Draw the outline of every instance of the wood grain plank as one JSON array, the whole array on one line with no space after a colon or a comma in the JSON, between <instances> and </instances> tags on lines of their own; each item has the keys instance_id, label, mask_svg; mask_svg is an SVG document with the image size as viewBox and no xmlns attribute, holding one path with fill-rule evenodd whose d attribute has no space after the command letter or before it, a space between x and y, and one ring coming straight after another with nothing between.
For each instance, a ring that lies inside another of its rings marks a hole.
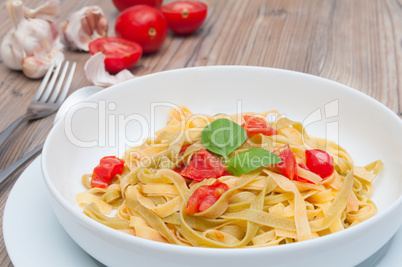
<instances>
[{"instance_id":1,"label":"wood grain plank","mask_svg":"<svg viewBox=\"0 0 402 267\"><path fill-rule=\"evenodd\" d=\"M385 12L384 19L384 27L389 30L383 32L386 37L386 41L390 51L394 51L392 53L388 53L387 58L388 61L394 64L393 68L388 70L392 74L396 75L396 81L398 93L398 112L401 117L402 113L402 86L401 82L402 72L402 18L402 1L394 0L388 0L382 2L383 8Z\"/></svg>"}]
</instances>

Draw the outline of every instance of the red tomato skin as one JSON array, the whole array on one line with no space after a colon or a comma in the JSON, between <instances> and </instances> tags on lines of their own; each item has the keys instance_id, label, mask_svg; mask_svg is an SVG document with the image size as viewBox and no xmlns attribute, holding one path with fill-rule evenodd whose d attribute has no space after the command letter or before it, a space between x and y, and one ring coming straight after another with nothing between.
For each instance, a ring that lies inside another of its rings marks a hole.
<instances>
[{"instance_id":1,"label":"red tomato skin","mask_svg":"<svg viewBox=\"0 0 402 267\"><path fill-rule=\"evenodd\" d=\"M290 149L285 149L280 153L280 157L282 161L282 162L276 165L282 174L283 175L291 180L293 180L296 176L297 178L297 165L294 154L293 153Z\"/></svg>"},{"instance_id":2,"label":"red tomato skin","mask_svg":"<svg viewBox=\"0 0 402 267\"><path fill-rule=\"evenodd\" d=\"M117 73L124 69L129 69L133 67L137 63L140 58L142 54L143 49L138 43L120 38L116 37L102 37L104 38L99 38L93 41L89 45L90 54L94 55L98 52L102 52L106 56L105 61L105 69L112 74ZM113 55L108 55L108 51L102 49L105 49L104 44L108 45L107 42L111 43L116 42L114 43L119 43L131 48L129 52L128 51L124 51L119 54L114 53ZM123 52L128 52L124 54Z\"/></svg>"},{"instance_id":3,"label":"red tomato skin","mask_svg":"<svg viewBox=\"0 0 402 267\"><path fill-rule=\"evenodd\" d=\"M187 204L185 211L188 214L192 214L204 211L213 205L224 193L230 189L225 183L222 183L218 180L216 180L215 183L209 186L205 185L198 187L190 197Z\"/></svg>"},{"instance_id":4,"label":"red tomato skin","mask_svg":"<svg viewBox=\"0 0 402 267\"><path fill-rule=\"evenodd\" d=\"M201 181L205 179L213 178L217 178L221 177L224 173L226 168L223 164L219 162L219 160L206 150L202 149L194 154L190 163L181 173L182 176L186 178L192 179L197 181Z\"/></svg>"},{"instance_id":5,"label":"red tomato skin","mask_svg":"<svg viewBox=\"0 0 402 267\"><path fill-rule=\"evenodd\" d=\"M306 165L308 169L318 175L323 179L329 177L334 171L333 159L332 158L327 152L319 149L314 149L310 150L306 150L305 152L306 158Z\"/></svg>"},{"instance_id":6,"label":"red tomato skin","mask_svg":"<svg viewBox=\"0 0 402 267\"><path fill-rule=\"evenodd\" d=\"M206 210L214 204L217 200L213 195L209 195L205 197L204 197L201 202L198 208L199 212L205 211Z\"/></svg>"},{"instance_id":7,"label":"red tomato skin","mask_svg":"<svg viewBox=\"0 0 402 267\"><path fill-rule=\"evenodd\" d=\"M190 197L187 203L187 205L185 211L188 214L194 214L198 212L199 212L198 206L199 207L200 196L200 192L199 189L198 191L199 187Z\"/></svg>"},{"instance_id":8,"label":"red tomato skin","mask_svg":"<svg viewBox=\"0 0 402 267\"><path fill-rule=\"evenodd\" d=\"M193 1L176 1L169 4L162 6L161 9L166 19L168 24L168 28L177 34L186 35L192 33L202 26L207 16L207 5L201 2Z\"/></svg>"},{"instance_id":9,"label":"red tomato skin","mask_svg":"<svg viewBox=\"0 0 402 267\"><path fill-rule=\"evenodd\" d=\"M139 43L142 47L144 53L152 53L159 49L162 45L167 35L167 22L161 11L155 8L145 5L136 5L125 10L117 17L115 25L115 31L117 36Z\"/></svg>"},{"instance_id":10,"label":"red tomato skin","mask_svg":"<svg viewBox=\"0 0 402 267\"><path fill-rule=\"evenodd\" d=\"M125 10L126 9L135 5L148 5L159 9L162 4L163 0L113 0L113 3L118 10L121 11Z\"/></svg>"},{"instance_id":11,"label":"red tomato skin","mask_svg":"<svg viewBox=\"0 0 402 267\"><path fill-rule=\"evenodd\" d=\"M112 180L113 178L116 174L120 174L123 172L124 168L124 161L114 156L106 156L101 159L99 165L95 167L92 175L91 184L92 186L102 188L106 188Z\"/></svg>"},{"instance_id":12,"label":"red tomato skin","mask_svg":"<svg viewBox=\"0 0 402 267\"><path fill-rule=\"evenodd\" d=\"M246 131L249 136L254 136L252 135L260 134L260 133L266 136L278 135L277 134L277 130L276 130L271 127L265 128L247 128L247 127L242 125L243 127Z\"/></svg>"},{"instance_id":13,"label":"red tomato skin","mask_svg":"<svg viewBox=\"0 0 402 267\"><path fill-rule=\"evenodd\" d=\"M245 123L242 124L242 126L246 131L249 136L252 136L260 133L267 136L276 135L278 134L277 130L269 126L269 122L266 120L262 118L254 116L246 115L243 116Z\"/></svg>"}]
</instances>

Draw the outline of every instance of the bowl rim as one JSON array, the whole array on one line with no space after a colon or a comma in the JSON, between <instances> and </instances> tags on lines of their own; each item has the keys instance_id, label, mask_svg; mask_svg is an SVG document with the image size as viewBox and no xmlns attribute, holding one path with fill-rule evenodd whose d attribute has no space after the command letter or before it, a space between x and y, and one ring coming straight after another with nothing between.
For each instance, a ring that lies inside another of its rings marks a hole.
<instances>
[{"instance_id":1,"label":"bowl rim","mask_svg":"<svg viewBox=\"0 0 402 267\"><path fill-rule=\"evenodd\" d=\"M183 246L167 243L163 243L129 235L106 226L86 216L75 207L69 204L57 191L51 180L50 176L47 170L47 155L50 145L50 141L58 128L63 127L63 120L59 120L51 130L44 144L41 166L45 184L51 195L67 213L86 227L98 231L136 246L172 253L195 254L205 256L223 256L234 255L242 257L246 255L250 256L263 253L278 253L287 252L301 249L313 249L321 246L329 242L337 242L346 236L355 234L356 235L362 234L374 225L379 223L397 208L402 206L402 195L397 198L392 204L383 211L353 227L345 229L336 233L301 242L297 242L285 245L266 247L255 247L247 249L241 248L231 248L227 249ZM321 77L301 72L283 69L254 66L232 65L217 65L213 66L206 66L181 68L163 71L138 77L107 88L89 97L86 101L92 101L108 94L116 88L126 86L130 84L153 78L160 75L167 75L191 71L216 70L231 70L235 69L249 71L268 71L282 73L289 75L297 76L320 81L337 87L344 92L363 98L379 108L396 121L397 121L402 130L402 121L396 114L383 104L377 100L361 92L346 85ZM320 90L329 90L325 87Z\"/></svg>"}]
</instances>

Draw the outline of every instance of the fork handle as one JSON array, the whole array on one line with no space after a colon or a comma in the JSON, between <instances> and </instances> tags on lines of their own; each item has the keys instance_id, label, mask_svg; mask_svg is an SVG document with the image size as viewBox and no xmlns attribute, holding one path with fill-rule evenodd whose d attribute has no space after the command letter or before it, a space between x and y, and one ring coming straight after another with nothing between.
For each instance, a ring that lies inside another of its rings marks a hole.
<instances>
[{"instance_id":1,"label":"fork handle","mask_svg":"<svg viewBox=\"0 0 402 267\"><path fill-rule=\"evenodd\" d=\"M17 119L4 130L0 133L0 146L1 146L14 130L24 121L28 119L30 115L28 113L23 115Z\"/></svg>"},{"instance_id":2,"label":"fork handle","mask_svg":"<svg viewBox=\"0 0 402 267\"><path fill-rule=\"evenodd\" d=\"M17 161L12 164L0 172L0 186L4 180L5 180L13 173L22 166L23 166L31 159L35 157L42 151L43 145L44 144L41 144L33 149L33 150L17 160Z\"/></svg>"}]
</instances>

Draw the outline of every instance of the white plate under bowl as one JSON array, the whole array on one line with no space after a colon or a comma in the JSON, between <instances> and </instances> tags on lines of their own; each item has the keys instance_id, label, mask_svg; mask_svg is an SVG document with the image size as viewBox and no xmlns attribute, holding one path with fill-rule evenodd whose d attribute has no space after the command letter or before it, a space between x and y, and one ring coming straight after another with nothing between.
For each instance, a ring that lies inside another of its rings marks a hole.
<instances>
[{"instance_id":1,"label":"white plate under bowl","mask_svg":"<svg viewBox=\"0 0 402 267\"><path fill-rule=\"evenodd\" d=\"M39 157L31 163L18 179L9 195L3 217L3 231L6 248L14 266L19 267L53 266L64 267L76 266L95 267L103 267L104 265L97 261L80 248L70 237L64 230L57 220L48 202L49 194L44 183L40 165L40 157ZM396 234L393 239L390 247L382 259L374 258L378 261L371 260L363 262L357 267L398 267L402 261L402 228ZM18 222L24 221L28 217L30 218L29 227L21 227ZM147 266L147 262L135 262L140 266Z\"/></svg>"},{"instance_id":2,"label":"white plate under bowl","mask_svg":"<svg viewBox=\"0 0 402 267\"><path fill-rule=\"evenodd\" d=\"M402 122L395 114L377 101L349 87L322 78L295 72L275 69L239 66L216 66L174 70L140 77L112 87L93 96L85 103L80 104L52 129L44 146L42 161L42 167L46 184L53 198L51 204L60 222L73 239L92 256L109 266L119 266L130 265L130 259L135 258L152 266L219 266L226 265L237 266L262 264L267 258L272 266L291 266L296 264L314 266L352 266L362 261L383 246L398 229L402 221L402 141ZM228 114L247 111L261 111L276 109L293 120L302 121L310 134L332 139L348 150L357 165L364 165L379 158L386 164L383 172L375 179L373 200L378 206L378 215L358 225L335 234L299 243L266 248L240 249L217 249L185 247L159 243L127 235L100 224L82 214L75 201L74 195L85 190L79 180L83 173L90 173L101 157L107 155L121 155L127 145L131 145L163 126L166 121L168 109L177 105L186 105L195 113L224 113ZM309 255L314 251L314 261L304 255ZM149 123L154 115L154 123Z\"/></svg>"}]
</instances>

